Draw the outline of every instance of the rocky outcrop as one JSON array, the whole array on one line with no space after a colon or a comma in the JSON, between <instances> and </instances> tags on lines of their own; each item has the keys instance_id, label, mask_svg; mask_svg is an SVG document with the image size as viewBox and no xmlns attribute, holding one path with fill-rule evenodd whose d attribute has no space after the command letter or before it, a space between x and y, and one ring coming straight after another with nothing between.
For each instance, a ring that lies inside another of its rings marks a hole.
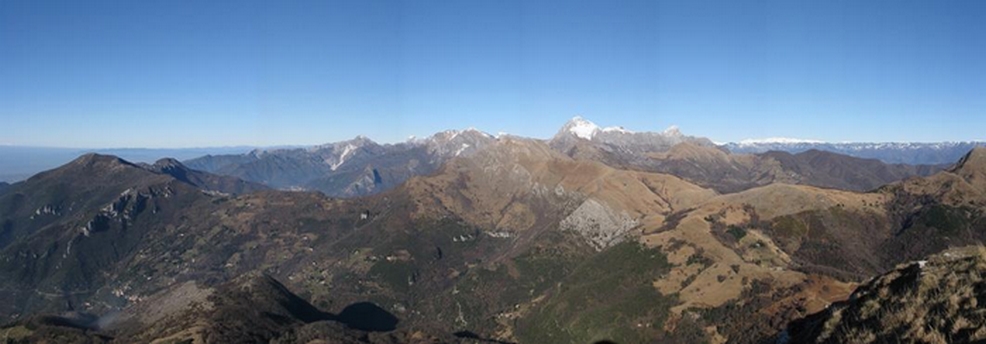
<instances>
[{"instance_id":1,"label":"rocky outcrop","mask_svg":"<svg viewBox=\"0 0 986 344\"><path fill-rule=\"evenodd\" d=\"M588 199L560 223L560 229L567 231L574 231L583 237L599 251L622 242L636 225L637 221L631 218L625 211L617 212L607 206L592 199Z\"/></svg>"},{"instance_id":2,"label":"rocky outcrop","mask_svg":"<svg viewBox=\"0 0 986 344\"><path fill-rule=\"evenodd\" d=\"M977 246L950 250L923 260L900 265L893 270L877 277L857 288L848 301L835 304L826 310L795 322L778 338L778 343L957 343L980 342L986 340L986 312L982 311L986 298L986 248Z\"/></svg>"}]
</instances>

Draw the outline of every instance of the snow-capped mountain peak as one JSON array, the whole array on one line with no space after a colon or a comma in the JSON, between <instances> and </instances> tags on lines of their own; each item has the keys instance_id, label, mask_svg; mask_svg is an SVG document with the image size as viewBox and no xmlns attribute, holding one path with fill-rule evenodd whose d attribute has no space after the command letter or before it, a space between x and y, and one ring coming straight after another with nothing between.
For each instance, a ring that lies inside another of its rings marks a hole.
<instances>
[{"instance_id":1,"label":"snow-capped mountain peak","mask_svg":"<svg viewBox=\"0 0 986 344\"><path fill-rule=\"evenodd\" d=\"M635 132L618 126L608 127L601 127L577 115L567 122L549 142L552 147L560 151L568 151L572 148L587 141L605 151L621 154L638 155L650 152L658 152L665 151L677 144L684 142L689 142L703 146L713 146L712 142L704 138L687 136L681 133L677 126L672 126L663 131L651 131Z\"/></svg>"},{"instance_id":2,"label":"snow-capped mountain peak","mask_svg":"<svg viewBox=\"0 0 986 344\"><path fill-rule=\"evenodd\" d=\"M678 137L683 136L678 126L676 125L671 125L661 133L665 136L674 137Z\"/></svg>"},{"instance_id":3,"label":"snow-capped mountain peak","mask_svg":"<svg viewBox=\"0 0 986 344\"><path fill-rule=\"evenodd\" d=\"M620 126L605 127L601 127L590 121L580 116L576 116L567 122L562 129L563 132L573 135L576 137L588 140L592 140L600 133L634 134L635 133Z\"/></svg>"},{"instance_id":4,"label":"snow-capped mountain peak","mask_svg":"<svg viewBox=\"0 0 986 344\"><path fill-rule=\"evenodd\" d=\"M600 129L597 125L592 122L585 119L580 116L576 116L569 121L564 127L564 130L582 139L591 140Z\"/></svg>"}]
</instances>

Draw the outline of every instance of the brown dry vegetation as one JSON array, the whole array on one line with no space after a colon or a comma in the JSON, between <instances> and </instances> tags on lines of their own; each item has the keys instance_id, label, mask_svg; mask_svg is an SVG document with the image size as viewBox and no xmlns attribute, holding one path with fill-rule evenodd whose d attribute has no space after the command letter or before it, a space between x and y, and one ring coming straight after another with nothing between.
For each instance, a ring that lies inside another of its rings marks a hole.
<instances>
[{"instance_id":1,"label":"brown dry vegetation","mask_svg":"<svg viewBox=\"0 0 986 344\"><path fill-rule=\"evenodd\" d=\"M126 306L141 339L204 338L215 324L181 321L201 318L178 316L196 304L195 314L218 314L209 306L226 296L209 293L236 276L257 271L267 272L326 311L337 312L354 302L373 301L402 319L401 326L435 328L444 333L465 330L507 341L537 338L563 342L620 338L660 338L669 342L755 342L777 334L788 321L819 310L844 297L856 282L902 262L961 242L984 239L984 150L977 150L950 171L926 178L914 178L865 193L781 183L777 181L803 182L780 172L779 162L754 162L750 156L733 156L705 147L680 145L652 158L714 166L704 178L743 177L719 168L768 169L765 179L744 179L746 184L772 183L724 195L668 174L641 172L559 153L541 141L505 137L470 157L453 159L432 175L416 177L391 192L354 200L330 199L317 194L267 191L238 197L206 194L166 177L141 172L102 190L109 196L93 198L93 210L115 200L132 178L145 190L171 189L173 194L148 201L154 206L91 236L77 230L95 214L94 210L15 230L41 233L15 242L4 253L4 274L15 277L0 283L0 290L28 301L7 306L11 312L57 310L66 285L87 291L70 298L96 312ZM583 205L596 203L635 224L622 244L590 246L582 232L561 230L561 224ZM290 331L292 338L312 338L336 328L304 322L274 323L255 335L269 340ZM29 201L24 193L0 199L18 212L9 220L27 224L29 214L56 197L36 193ZM32 182L50 193L77 195L78 185L54 182L44 176ZM609 331L615 319L631 319L635 326ZM83 279L65 262L72 262L92 273ZM128 169L109 162L109 170L119 173ZM577 313L577 305L590 305L593 312ZM155 307L155 301L166 299L169 307ZM220 316L235 318L234 306ZM101 252L102 256L85 256L78 252Z\"/></svg>"},{"instance_id":2,"label":"brown dry vegetation","mask_svg":"<svg viewBox=\"0 0 986 344\"><path fill-rule=\"evenodd\" d=\"M986 248L976 246L947 251L924 260L900 265L890 272L877 277L861 286L853 294L849 301L839 303L826 310L794 323L781 337L782 343L959 343L978 342L986 340L986 315L981 304L986 298Z\"/></svg>"}]
</instances>

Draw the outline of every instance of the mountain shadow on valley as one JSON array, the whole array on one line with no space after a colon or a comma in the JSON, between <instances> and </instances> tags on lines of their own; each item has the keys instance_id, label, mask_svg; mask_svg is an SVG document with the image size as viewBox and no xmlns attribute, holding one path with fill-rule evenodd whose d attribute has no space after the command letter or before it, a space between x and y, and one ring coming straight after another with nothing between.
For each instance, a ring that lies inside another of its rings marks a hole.
<instances>
[{"instance_id":1,"label":"mountain shadow on valley","mask_svg":"<svg viewBox=\"0 0 986 344\"><path fill-rule=\"evenodd\" d=\"M373 303L369 302L358 302L350 305L344 308L338 315L332 316L330 320L334 320L342 323L351 328L363 331L372 332L386 332L395 330L399 320L396 316Z\"/></svg>"},{"instance_id":2,"label":"mountain shadow on valley","mask_svg":"<svg viewBox=\"0 0 986 344\"><path fill-rule=\"evenodd\" d=\"M116 326L103 326L106 318L118 315L113 313L103 317L85 313L73 312L57 315L40 315L0 327L0 336L13 343L54 342L81 342L98 343L110 341L137 342L163 337L198 327L205 342L225 343L229 342L246 343L268 342L275 339L284 339L287 335L314 324L326 324L327 328L316 335L325 338L330 338L338 342L353 342L369 333L396 331L399 318L371 302L358 302L345 307L339 314L325 313L294 293L268 274L244 276L214 289L207 301L212 306L192 305L171 312L172 316L148 329L140 328L127 328L133 323L121 322ZM160 304L173 304L181 301L165 297L156 301ZM150 304L147 309L157 309Z\"/></svg>"},{"instance_id":3,"label":"mountain shadow on valley","mask_svg":"<svg viewBox=\"0 0 986 344\"><path fill-rule=\"evenodd\" d=\"M502 341L494 339L485 338L474 332L470 331L460 331L453 334L456 338L462 339L466 339L482 343L508 344L516 344L511 342Z\"/></svg>"}]
</instances>

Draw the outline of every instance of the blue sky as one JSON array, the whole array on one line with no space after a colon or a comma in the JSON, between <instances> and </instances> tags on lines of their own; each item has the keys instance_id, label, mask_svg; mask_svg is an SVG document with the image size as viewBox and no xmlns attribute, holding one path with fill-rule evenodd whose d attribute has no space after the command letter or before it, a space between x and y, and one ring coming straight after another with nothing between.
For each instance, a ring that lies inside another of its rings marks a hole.
<instances>
[{"instance_id":1,"label":"blue sky","mask_svg":"<svg viewBox=\"0 0 986 344\"><path fill-rule=\"evenodd\" d=\"M603 126L620 125L637 131L660 130L676 123L685 133L725 141L778 136L839 141L929 141L986 139L986 19L986 1L407 1L358 1L295 2L191 1L104 2L0 1L0 144L76 147L169 147L316 144L365 135L382 142L402 141L410 135L424 136L443 129L468 127L542 138L550 137L568 119L579 114Z\"/></svg>"}]
</instances>

